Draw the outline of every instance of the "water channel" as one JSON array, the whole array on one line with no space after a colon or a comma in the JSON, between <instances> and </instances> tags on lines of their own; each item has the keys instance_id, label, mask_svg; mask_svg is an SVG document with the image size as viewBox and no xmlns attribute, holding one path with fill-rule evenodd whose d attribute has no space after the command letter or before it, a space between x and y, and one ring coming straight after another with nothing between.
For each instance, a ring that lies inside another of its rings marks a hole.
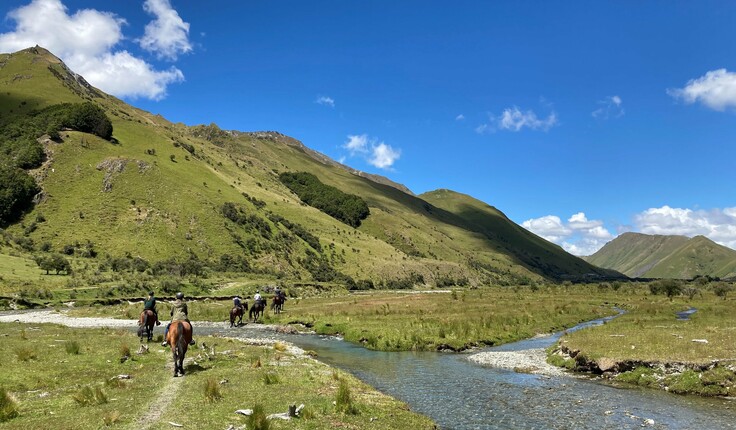
<instances>
[{"instance_id":1,"label":"water channel","mask_svg":"<svg viewBox=\"0 0 736 430\"><path fill-rule=\"evenodd\" d=\"M318 353L318 360L347 371L380 390L408 403L413 410L431 417L443 429L638 429L642 428L671 429L736 429L736 401L675 395L651 389L619 388L584 377L535 375L481 366L467 360L467 354L426 352L382 352L368 350L333 337L310 335L278 335L246 327L231 329L201 329L227 336L240 337L277 337ZM557 341L561 333L486 349L500 351L512 351L547 347ZM580 325L576 329L603 322L598 320Z\"/></svg>"}]
</instances>

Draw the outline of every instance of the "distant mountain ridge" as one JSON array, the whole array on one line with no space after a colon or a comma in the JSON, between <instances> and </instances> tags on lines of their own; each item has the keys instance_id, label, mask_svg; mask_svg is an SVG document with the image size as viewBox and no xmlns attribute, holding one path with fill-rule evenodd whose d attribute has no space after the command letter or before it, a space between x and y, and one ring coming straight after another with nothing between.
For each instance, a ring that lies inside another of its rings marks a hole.
<instances>
[{"instance_id":1,"label":"distant mountain ridge","mask_svg":"<svg viewBox=\"0 0 736 430\"><path fill-rule=\"evenodd\" d=\"M32 210L6 230L35 251L41 248L112 259L127 256L154 262L169 259L198 259L213 267L217 265L290 279L316 280L347 279L339 274L387 287L401 281L438 286L491 284L510 285L553 280L593 280L623 277L619 273L594 266L518 226L496 209L471 197L445 189L416 196L409 189L386 178L354 170L278 132L246 132L221 130L216 124L187 126L136 108L93 87L44 48L36 47L0 56L0 128L58 103L91 102L104 110L113 124L113 139L105 140L76 130L62 130L57 138L40 137L47 158L35 177L44 194ZM325 184L361 198L370 208L370 215L355 229L303 202L278 179L281 172L309 172ZM0 241L0 253L20 250L12 240Z\"/></svg>"},{"instance_id":2,"label":"distant mountain ridge","mask_svg":"<svg viewBox=\"0 0 736 430\"><path fill-rule=\"evenodd\" d=\"M706 276L728 278L736 276L736 250L720 245L703 236L690 237L671 235L649 235L631 232L622 234L607 244L594 254L583 259L600 267L616 270L630 277L691 279L698 276Z\"/></svg>"}]
</instances>

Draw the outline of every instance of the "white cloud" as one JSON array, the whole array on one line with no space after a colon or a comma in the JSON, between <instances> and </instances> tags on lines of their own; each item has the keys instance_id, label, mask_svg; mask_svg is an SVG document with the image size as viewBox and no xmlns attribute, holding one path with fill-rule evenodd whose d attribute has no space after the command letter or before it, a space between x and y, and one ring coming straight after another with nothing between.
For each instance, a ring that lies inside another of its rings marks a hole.
<instances>
[{"instance_id":1,"label":"white cloud","mask_svg":"<svg viewBox=\"0 0 736 430\"><path fill-rule=\"evenodd\" d=\"M565 224L558 216L550 215L524 221L522 226L547 240L562 246L567 251L575 255L589 255L594 253L614 237L603 225L603 221L595 220L589 220L582 211L571 216Z\"/></svg>"},{"instance_id":2,"label":"white cloud","mask_svg":"<svg viewBox=\"0 0 736 430\"><path fill-rule=\"evenodd\" d=\"M401 151L375 139L371 139L365 134L360 135L347 135L348 140L341 146L350 152L350 156L361 155L369 164L382 169L390 169L393 165L400 157Z\"/></svg>"},{"instance_id":3,"label":"white cloud","mask_svg":"<svg viewBox=\"0 0 736 430\"><path fill-rule=\"evenodd\" d=\"M465 119L465 116L462 114L460 114L456 116L455 120L457 121L461 121Z\"/></svg>"},{"instance_id":4,"label":"white cloud","mask_svg":"<svg viewBox=\"0 0 736 430\"><path fill-rule=\"evenodd\" d=\"M696 210L677 208L672 208L667 205L660 208L650 208L634 216L634 223L638 231L647 234L670 235L682 235L690 237L702 235L720 244L736 249L736 207L722 209L702 210Z\"/></svg>"},{"instance_id":5,"label":"white cloud","mask_svg":"<svg viewBox=\"0 0 736 430\"><path fill-rule=\"evenodd\" d=\"M689 81L685 87L680 89L668 89L667 93L676 99L680 99L689 104L699 102L708 107L718 111L722 111L728 108L736 108L736 73L730 72L725 69L716 69L718 70L709 71L703 76Z\"/></svg>"},{"instance_id":6,"label":"white cloud","mask_svg":"<svg viewBox=\"0 0 736 430\"><path fill-rule=\"evenodd\" d=\"M520 131L524 128L546 131L558 124L557 114L553 111L545 118L540 118L531 110L523 111L515 106L514 107L505 109L500 116L489 115L489 122L479 125L475 130L477 133L482 134L488 132L494 132L497 130Z\"/></svg>"},{"instance_id":7,"label":"white cloud","mask_svg":"<svg viewBox=\"0 0 736 430\"><path fill-rule=\"evenodd\" d=\"M43 46L62 59L74 71L80 74L93 85L116 96L143 97L159 100L165 96L167 86L172 83L183 81L183 73L174 67L161 71L126 51L113 49L124 39L122 27L127 21L111 13L88 9L80 10L70 15L61 0L34 0L29 4L9 12L8 17L16 23L15 31L0 34L0 52L13 52L36 45Z\"/></svg>"},{"instance_id":8,"label":"white cloud","mask_svg":"<svg viewBox=\"0 0 736 430\"><path fill-rule=\"evenodd\" d=\"M155 16L155 19L146 25L144 36L139 41L141 47L149 51L154 53L160 57L175 60L180 53L186 53L192 51L192 46L188 38L190 24L182 20L177 11L172 8L169 0L146 0L143 6L144 10L148 13Z\"/></svg>"},{"instance_id":9,"label":"white cloud","mask_svg":"<svg viewBox=\"0 0 736 430\"><path fill-rule=\"evenodd\" d=\"M331 97L323 96L319 96L315 102L316 103L322 105L326 105L332 107L336 106L335 105L335 101Z\"/></svg>"},{"instance_id":10,"label":"white cloud","mask_svg":"<svg viewBox=\"0 0 736 430\"><path fill-rule=\"evenodd\" d=\"M369 140L366 134L360 135L348 135L348 141L342 146L350 151L351 157L357 153L364 153L368 151L368 146Z\"/></svg>"},{"instance_id":11,"label":"white cloud","mask_svg":"<svg viewBox=\"0 0 736 430\"><path fill-rule=\"evenodd\" d=\"M591 114L594 118L601 119L618 118L624 115L625 111L622 105L622 100L620 96L616 95L607 97L603 100L598 101L599 108L593 111Z\"/></svg>"},{"instance_id":12,"label":"white cloud","mask_svg":"<svg viewBox=\"0 0 736 430\"><path fill-rule=\"evenodd\" d=\"M391 167L395 161L399 159L400 155L400 151L382 142L381 143L372 148L372 154L368 161L371 165L380 168L385 169Z\"/></svg>"}]
</instances>

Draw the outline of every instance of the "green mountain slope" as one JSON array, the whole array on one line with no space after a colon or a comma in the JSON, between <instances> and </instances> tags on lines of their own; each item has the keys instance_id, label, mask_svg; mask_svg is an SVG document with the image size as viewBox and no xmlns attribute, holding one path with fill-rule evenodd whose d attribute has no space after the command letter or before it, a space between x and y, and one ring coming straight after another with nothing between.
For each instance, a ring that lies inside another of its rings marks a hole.
<instances>
[{"instance_id":1,"label":"green mountain slope","mask_svg":"<svg viewBox=\"0 0 736 430\"><path fill-rule=\"evenodd\" d=\"M508 284L544 279L577 279L610 275L519 227L497 211L476 200L455 193L453 199L437 197L445 192L415 196L406 188L383 177L362 174L303 146L299 141L276 132L242 132L221 130L214 124L189 127L140 110L92 87L45 49L38 47L0 56L0 125L9 125L39 109L60 103L91 102L103 108L113 125L113 139L107 140L74 130L60 130L59 139L39 136L47 157L42 165L30 171L43 190L32 210L6 229L15 239L6 238L0 245L18 251L17 243L30 252L66 251L77 256L96 254L98 259L139 258L152 263L172 258L198 260L212 269L238 261L239 270L303 280L341 280L337 273L386 285L399 279L431 285L501 283ZM371 213L356 229L304 203L278 179L281 172L309 172L323 183L364 200Z\"/></svg>"},{"instance_id":2,"label":"green mountain slope","mask_svg":"<svg viewBox=\"0 0 736 430\"><path fill-rule=\"evenodd\" d=\"M509 220L500 210L470 196L448 190L436 190L419 196L435 206L456 214L464 223L467 229L478 233L486 237L495 252L510 256L516 263L529 268L533 268L546 276L564 278L570 274L581 274L590 278L607 277L616 277L620 275L612 271L604 270L566 252L556 244L551 243Z\"/></svg>"},{"instance_id":3,"label":"green mountain slope","mask_svg":"<svg viewBox=\"0 0 736 430\"><path fill-rule=\"evenodd\" d=\"M718 244L702 236L691 238L679 236L648 235L637 233L625 233L610 242L594 254L585 259L591 263L601 267L611 268L632 277L672 278L689 279L699 276L730 277L736 275L736 251Z\"/></svg>"}]
</instances>

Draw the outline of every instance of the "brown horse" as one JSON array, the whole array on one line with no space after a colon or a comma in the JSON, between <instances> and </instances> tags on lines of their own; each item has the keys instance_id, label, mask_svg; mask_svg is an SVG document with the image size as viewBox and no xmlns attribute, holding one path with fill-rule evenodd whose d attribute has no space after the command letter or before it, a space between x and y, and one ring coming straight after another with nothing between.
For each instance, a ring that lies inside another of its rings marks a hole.
<instances>
[{"instance_id":1,"label":"brown horse","mask_svg":"<svg viewBox=\"0 0 736 430\"><path fill-rule=\"evenodd\" d=\"M238 318L238 326L242 325L242 320L246 310L248 310L247 302L243 302L243 305L239 307L235 306L231 309L230 314L230 327L233 327L235 324L235 319Z\"/></svg>"},{"instance_id":2,"label":"brown horse","mask_svg":"<svg viewBox=\"0 0 736 430\"><path fill-rule=\"evenodd\" d=\"M271 306L271 310L275 312L273 313L279 314L283 310L283 306L286 299L283 295L278 294L273 297L273 298Z\"/></svg>"},{"instance_id":3,"label":"brown horse","mask_svg":"<svg viewBox=\"0 0 736 430\"><path fill-rule=\"evenodd\" d=\"M138 335L142 341L144 333L145 333L149 342L152 340L154 326L156 321L156 317L152 310L148 309L141 312L139 319L139 324Z\"/></svg>"},{"instance_id":4,"label":"brown horse","mask_svg":"<svg viewBox=\"0 0 736 430\"><path fill-rule=\"evenodd\" d=\"M259 316L263 316L266 305L265 303L265 299L260 300L256 300L250 309L249 314L249 319L252 319L255 324Z\"/></svg>"},{"instance_id":5,"label":"brown horse","mask_svg":"<svg viewBox=\"0 0 736 430\"><path fill-rule=\"evenodd\" d=\"M171 321L166 341L171 348L174 362L174 377L183 376L185 372L184 371L183 362L190 342L192 338L192 328L189 322L183 320Z\"/></svg>"}]
</instances>

